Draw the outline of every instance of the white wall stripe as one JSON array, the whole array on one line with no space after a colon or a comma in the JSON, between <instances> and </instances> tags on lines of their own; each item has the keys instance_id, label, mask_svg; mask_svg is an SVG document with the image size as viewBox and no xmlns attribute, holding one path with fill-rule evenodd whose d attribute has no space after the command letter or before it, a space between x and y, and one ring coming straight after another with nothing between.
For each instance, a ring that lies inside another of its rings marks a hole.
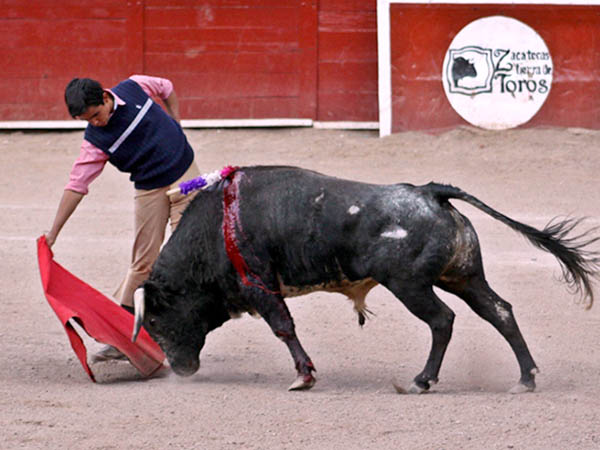
<instances>
[{"instance_id":1,"label":"white wall stripe","mask_svg":"<svg viewBox=\"0 0 600 450\"><path fill-rule=\"evenodd\" d=\"M371 130L379 128L379 122L370 122L362 121L364 122L352 121L313 121L313 127L319 129L342 129Z\"/></svg>"},{"instance_id":2,"label":"white wall stripe","mask_svg":"<svg viewBox=\"0 0 600 450\"><path fill-rule=\"evenodd\" d=\"M294 126L303 127L309 127L313 125L312 119L296 118L270 118L266 119L189 119L181 120L181 124L183 128L212 128L245 127L290 127Z\"/></svg>"},{"instance_id":3,"label":"white wall stripe","mask_svg":"<svg viewBox=\"0 0 600 450\"><path fill-rule=\"evenodd\" d=\"M267 119L181 119L181 127L185 129L232 128L245 128L300 127L328 128L337 129L376 129L380 126L378 121L372 122L344 121L313 121L312 119L300 118L271 118ZM20 130L33 129L56 130L73 130L86 128L88 122L76 120L50 120L46 121L0 121L0 130Z\"/></svg>"},{"instance_id":4,"label":"white wall stripe","mask_svg":"<svg viewBox=\"0 0 600 450\"><path fill-rule=\"evenodd\" d=\"M390 0L378 0L377 5L377 29L378 51L378 93L379 115L379 133L380 137L391 135L391 125L392 121L391 114L392 109L391 104L392 97L391 90L391 55L390 32Z\"/></svg>"}]
</instances>

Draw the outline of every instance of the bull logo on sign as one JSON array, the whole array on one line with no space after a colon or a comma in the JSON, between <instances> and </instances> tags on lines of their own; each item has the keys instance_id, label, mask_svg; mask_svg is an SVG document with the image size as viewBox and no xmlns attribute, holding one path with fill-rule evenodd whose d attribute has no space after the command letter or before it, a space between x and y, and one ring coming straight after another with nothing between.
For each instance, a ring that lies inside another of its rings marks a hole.
<instances>
[{"instance_id":1,"label":"bull logo on sign","mask_svg":"<svg viewBox=\"0 0 600 450\"><path fill-rule=\"evenodd\" d=\"M492 92L492 82L495 71L492 56L492 50L487 48L483 48L476 46L468 46L457 49L450 49L445 70L449 87L449 92L469 95L473 95Z\"/></svg>"}]
</instances>

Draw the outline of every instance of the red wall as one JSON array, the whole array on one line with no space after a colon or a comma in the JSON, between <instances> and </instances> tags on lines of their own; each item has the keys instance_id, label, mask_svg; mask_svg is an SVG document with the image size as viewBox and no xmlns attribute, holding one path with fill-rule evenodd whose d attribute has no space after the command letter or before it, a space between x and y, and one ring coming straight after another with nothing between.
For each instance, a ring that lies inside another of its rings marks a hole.
<instances>
[{"instance_id":1,"label":"red wall","mask_svg":"<svg viewBox=\"0 0 600 450\"><path fill-rule=\"evenodd\" d=\"M183 0L146 0L144 12L144 72L169 78L174 82L181 100L181 113L183 118L274 118L289 117L314 118L316 113L316 98L317 68L315 64L317 48L317 1L297 0L228 0L197 1Z\"/></svg>"},{"instance_id":2,"label":"red wall","mask_svg":"<svg viewBox=\"0 0 600 450\"><path fill-rule=\"evenodd\" d=\"M188 119L241 118L308 118L318 120L345 120L376 121L377 115L376 0L141 0L78 0L36 0L33 8L31 0L3 0L0 18L3 27L0 39L0 120L69 119L63 100L64 85L75 76L93 77L108 87L136 72L167 77L174 81L179 98L182 117Z\"/></svg>"},{"instance_id":3,"label":"red wall","mask_svg":"<svg viewBox=\"0 0 600 450\"><path fill-rule=\"evenodd\" d=\"M445 96L441 79L444 56L454 37L464 26L478 18L493 15L506 15L521 21L533 28L544 40L552 56L554 71L551 92L540 110L525 126L548 125L600 128L600 6L498 5L450 5L446 4L428 5L393 4L390 11L392 86L392 131L423 129L439 129L452 127L466 123L452 108Z\"/></svg>"},{"instance_id":4,"label":"red wall","mask_svg":"<svg viewBox=\"0 0 600 450\"><path fill-rule=\"evenodd\" d=\"M1 33L0 38L0 120L40 120L69 118L63 99L64 88L69 80L75 76L92 76L109 84L143 69L143 8L136 1L106 0L99 2L87 2L75 0L38 0L34 2L26 0L3 0L0 12Z\"/></svg>"},{"instance_id":5,"label":"red wall","mask_svg":"<svg viewBox=\"0 0 600 450\"><path fill-rule=\"evenodd\" d=\"M376 0L102 0L2 0L0 44L0 120L68 119L63 99L64 86L73 76L90 76L109 86L136 72L168 77L175 82L183 119L248 118L308 118L321 121L378 121ZM455 5L393 4L391 10L392 117L394 130L447 128L465 123L446 101L441 80L441 67L447 47L462 27L477 18L493 14L509 15L530 25L542 36L551 51L555 72L551 93L538 114L527 124L600 128L600 6Z\"/></svg>"},{"instance_id":6,"label":"red wall","mask_svg":"<svg viewBox=\"0 0 600 450\"><path fill-rule=\"evenodd\" d=\"M376 0L319 0L318 49L318 108L317 121L378 121L377 23L376 10Z\"/></svg>"}]
</instances>

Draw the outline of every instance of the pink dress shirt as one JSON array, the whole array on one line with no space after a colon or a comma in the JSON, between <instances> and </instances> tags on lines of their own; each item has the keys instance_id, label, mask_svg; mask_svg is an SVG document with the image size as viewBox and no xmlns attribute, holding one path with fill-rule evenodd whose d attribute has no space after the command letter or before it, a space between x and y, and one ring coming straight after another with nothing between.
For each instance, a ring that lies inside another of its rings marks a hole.
<instances>
[{"instance_id":1,"label":"pink dress shirt","mask_svg":"<svg viewBox=\"0 0 600 450\"><path fill-rule=\"evenodd\" d=\"M109 158L107 154L86 140L84 139L82 143L79 156L73 164L70 174L69 181L65 187L65 190L71 190L83 194L87 194L90 183L99 176ZM152 97L157 97L164 100L169 97L173 90L172 82L167 79L142 75L133 75L129 78L139 84L146 94ZM124 105L124 101L117 96L110 90L106 89L115 98L115 109L120 105Z\"/></svg>"}]
</instances>

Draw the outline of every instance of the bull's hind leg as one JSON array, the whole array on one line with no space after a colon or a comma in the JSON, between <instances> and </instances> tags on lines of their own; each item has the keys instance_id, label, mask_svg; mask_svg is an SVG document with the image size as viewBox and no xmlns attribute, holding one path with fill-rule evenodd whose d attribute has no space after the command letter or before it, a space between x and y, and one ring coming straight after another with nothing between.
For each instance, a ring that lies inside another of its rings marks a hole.
<instances>
[{"instance_id":1,"label":"bull's hind leg","mask_svg":"<svg viewBox=\"0 0 600 450\"><path fill-rule=\"evenodd\" d=\"M505 301L491 289L482 275L477 275L459 283L440 283L440 287L460 297L481 317L493 325L507 341L515 353L520 368L521 376L518 384L509 391L513 393L532 392L535 388L535 374L539 371L531 355L513 314L511 304Z\"/></svg>"},{"instance_id":2,"label":"bull's hind leg","mask_svg":"<svg viewBox=\"0 0 600 450\"><path fill-rule=\"evenodd\" d=\"M312 388L316 381L312 373L315 369L313 364L309 357L301 345L296 335L293 319L284 301L280 296L273 294L263 293L255 304L256 310L265 320L271 328L274 334L286 344L293 358L297 372L297 378L288 389L291 390L304 390Z\"/></svg>"},{"instance_id":3,"label":"bull's hind leg","mask_svg":"<svg viewBox=\"0 0 600 450\"><path fill-rule=\"evenodd\" d=\"M431 385L438 382L438 377L443 358L452 335L453 323L455 315L452 310L437 297L430 285L419 289L413 288L409 289L396 287L393 283L386 283L386 285L405 305L413 314L428 324L432 335L432 342L430 352L424 369L416 376L408 389L408 393L421 393L428 390ZM395 386L398 391L402 392L401 387Z\"/></svg>"}]
</instances>

